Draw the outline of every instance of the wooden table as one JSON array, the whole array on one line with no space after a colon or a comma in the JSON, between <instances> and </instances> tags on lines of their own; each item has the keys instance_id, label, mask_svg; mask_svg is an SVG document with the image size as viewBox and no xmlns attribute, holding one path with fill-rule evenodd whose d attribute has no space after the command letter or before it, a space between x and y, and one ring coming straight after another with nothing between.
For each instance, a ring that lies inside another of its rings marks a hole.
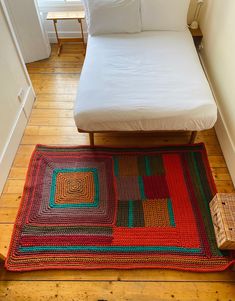
<instances>
[{"instance_id":1,"label":"wooden table","mask_svg":"<svg viewBox=\"0 0 235 301\"><path fill-rule=\"evenodd\" d=\"M66 43L73 43L82 42L85 50L86 48L82 22L85 18L85 12L83 11L60 11L56 12L48 12L47 16L47 20L52 20L54 24L55 31L58 45L58 56L60 55L62 48L63 44ZM80 25L81 31L81 38L60 38L58 34L57 25L57 21L60 20L77 20Z\"/></svg>"}]
</instances>

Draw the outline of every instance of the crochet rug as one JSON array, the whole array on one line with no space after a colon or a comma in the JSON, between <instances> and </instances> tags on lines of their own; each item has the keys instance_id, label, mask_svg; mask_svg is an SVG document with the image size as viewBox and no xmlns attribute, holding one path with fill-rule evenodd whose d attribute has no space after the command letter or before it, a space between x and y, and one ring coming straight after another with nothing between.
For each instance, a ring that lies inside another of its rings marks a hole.
<instances>
[{"instance_id":1,"label":"crochet rug","mask_svg":"<svg viewBox=\"0 0 235 301\"><path fill-rule=\"evenodd\" d=\"M38 145L32 156L28 172L21 204L16 221L8 256L6 262L6 269L14 271L49 269L94 269L119 268L123 269L142 268L157 268L207 272L224 270L234 262L234 252L221 252L217 247L208 205L216 192L204 144L183 146L169 146L154 148L106 148L72 147L68 148L50 147Z\"/></svg>"}]
</instances>

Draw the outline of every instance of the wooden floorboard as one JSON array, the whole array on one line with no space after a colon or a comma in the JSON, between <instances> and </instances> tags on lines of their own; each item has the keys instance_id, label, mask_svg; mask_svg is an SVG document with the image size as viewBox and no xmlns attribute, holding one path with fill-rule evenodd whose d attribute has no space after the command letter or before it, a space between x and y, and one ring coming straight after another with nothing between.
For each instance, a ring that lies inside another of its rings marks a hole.
<instances>
[{"instance_id":1,"label":"wooden floorboard","mask_svg":"<svg viewBox=\"0 0 235 301\"><path fill-rule=\"evenodd\" d=\"M235 301L235 273L231 271L216 273L191 273L166 270L132 270L128 271L116 270L88 271L43 271L19 273L9 273L0 264L0 300L11 301L17 300L40 301L58 300L69 301L97 301L101 300L112 301L143 301L186 300L191 301L196 300ZM37 96L31 116L20 145L2 195L0 201L0 253L6 256L9 245L15 219L21 200L24 183L30 158L36 144L69 145L84 145L89 143L88 134L78 134L73 119L73 103L75 99L84 57L82 47L78 45L65 45L59 58L56 54L56 47L52 46L52 55L49 59L27 65ZM234 188L214 130L213 129L199 134L196 141L205 143L212 172L219 192L234 192ZM188 135L183 133L176 136L173 132L168 134L148 135L141 137L141 145L145 146L178 143L187 143ZM97 144L135 146L139 144L139 136L128 137L124 135L96 134L95 139Z\"/></svg>"},{"instance_id":2,"label":"wooden floorboard","mask_svg":"<svg viewBox=\"0 0 235 301\"><path fill-rule=\"evenodd\" d=\"M116 281L90 281L78 282L72 281L68 282L48 281L28 281L26 282L12 281L6 286L0 288L0 298L2 297L4 301L10 301L14 300L21 301L32 301L39 300L43 301L47 300L70 301L80 300L99 301L128 301L132 300L137 301L150 301L159 300L163 301L176 300L186 301L205 300L221 300L232 301L234 292L234 283L203 283L187 282L187 284L180 282L141 282L137 281L133 282Z\"/></svg>"}]
</instances>

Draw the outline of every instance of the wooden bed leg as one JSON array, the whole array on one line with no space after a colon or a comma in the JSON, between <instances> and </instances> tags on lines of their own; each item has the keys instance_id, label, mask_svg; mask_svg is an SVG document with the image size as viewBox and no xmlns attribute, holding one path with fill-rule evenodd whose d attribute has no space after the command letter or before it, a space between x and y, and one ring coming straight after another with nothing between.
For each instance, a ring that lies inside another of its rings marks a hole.
<instances>
[{"instance_id":1,"label":"wooden bed leg","mask_svg":"<svg viewBox=\"0 0 235 301\"><path fill-rule=\"evenodd\" d=\"M94 133L92 132L89 133L90 146L93 147L94 147Z\"/></svg>"},{"instance_id":2,"label":"wooden bed leg","mask_svg":"<svg viewBox=\"0 0 235 301\"><path fill-rule=\"evenodd\" d=\"M189 144L193 144L195 141L197 135L197 131L192 131L189 142Z\"/></svg>"}]
</instances>

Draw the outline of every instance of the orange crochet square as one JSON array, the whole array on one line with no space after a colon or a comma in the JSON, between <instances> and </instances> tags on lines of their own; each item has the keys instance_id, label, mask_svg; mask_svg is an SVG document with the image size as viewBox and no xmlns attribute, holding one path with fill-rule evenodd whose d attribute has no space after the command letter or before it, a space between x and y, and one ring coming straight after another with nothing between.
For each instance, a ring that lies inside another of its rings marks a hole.
<instances>
[{"instance_id":1,"label":"orange crochet square","mask_svg":"<svg viewBox=\"0 0 235 301\"><path fill-rule=\"evenodd\" d=\"M147 200L143 201L143 207L145 226L148 227L164 227L171 226L170 221L168 210L168 200L166 199L154 199L150 200Z\"/></svg>"},{"instance_id":2,"label":"orange crochet square","mask_svg":"<svg viewBox=\"0 0 235 301\"><path fill-rule=\"evenodd\" d=\"M55 203L58 204L68 204L66 203L74 204L89 203L93 203L94 201L95 188L94 185L93 172L68 172L66 173L58 173L56 180L56 184Z\"/></svg>"}]
</instances>

